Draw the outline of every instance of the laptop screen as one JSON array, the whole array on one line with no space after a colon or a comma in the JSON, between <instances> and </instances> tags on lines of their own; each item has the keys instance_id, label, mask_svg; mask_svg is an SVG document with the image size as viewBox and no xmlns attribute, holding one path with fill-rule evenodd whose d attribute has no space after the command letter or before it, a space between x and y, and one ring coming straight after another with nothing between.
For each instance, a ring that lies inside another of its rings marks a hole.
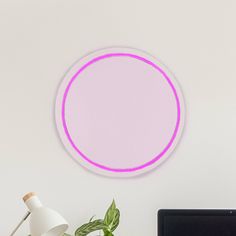
<instances>
[{"instance_id":1,"label":"laptop screen","mask_svg":"<svg viewBox=\"0 0 236 236\"><path fill-rule=\"evenodd\" d=\"M158 236L236 236L236 210L159 210L158 215Z\"/></svg>"}]
</instances>

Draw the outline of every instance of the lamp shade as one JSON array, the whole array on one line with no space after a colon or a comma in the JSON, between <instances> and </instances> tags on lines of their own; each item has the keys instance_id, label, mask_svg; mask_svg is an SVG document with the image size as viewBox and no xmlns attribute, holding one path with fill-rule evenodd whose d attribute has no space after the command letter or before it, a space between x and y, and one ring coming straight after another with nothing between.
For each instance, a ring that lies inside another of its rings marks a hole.
<instances>
[{"instance_id":1,"label":"lamp shade","mask_svg":"<svg viewBox=\"0 0 236 236\"><path fill-rule=\"evenodd\" d=\"M35 194L31 193L30 193L23 198L31 214L30 215L30 228L31 236L60 236L64 234L68 227L68 224L64 218L59 214L55 211L42 205L39 199Z\"/></svg>"}]
</instances>

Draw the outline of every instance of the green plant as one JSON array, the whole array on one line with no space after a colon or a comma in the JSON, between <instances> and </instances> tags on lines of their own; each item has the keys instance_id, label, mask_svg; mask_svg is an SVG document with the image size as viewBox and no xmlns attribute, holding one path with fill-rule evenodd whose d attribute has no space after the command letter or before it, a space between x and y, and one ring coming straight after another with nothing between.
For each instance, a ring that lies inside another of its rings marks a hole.
<instances>
[{"instance_id":1,"label":"green plant","mask_svg":"<svg viewBox=\"0 0 236 236\"><path fill-rule=\"evenodd\" d=\"M74 235L77 236L86 236L90 233L95 231L102 230L104 234L104 236L114 236L113 234L114 230L118 227L119 223L120 216L120 212L118 208L117 208L114 199L112 203L106 212L104 219L99 219L93 220L94 217L91 218L88 223L84 224L81 226L76 230ZM64 236L70 236L72 235L67 234L64 234Z\"/></svg>"}]
</instances>

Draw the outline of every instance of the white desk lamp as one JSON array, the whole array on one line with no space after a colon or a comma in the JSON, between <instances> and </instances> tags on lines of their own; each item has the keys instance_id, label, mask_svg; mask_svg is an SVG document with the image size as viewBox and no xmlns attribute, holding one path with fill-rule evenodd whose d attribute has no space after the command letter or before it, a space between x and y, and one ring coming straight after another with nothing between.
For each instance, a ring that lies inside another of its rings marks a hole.
<instances>
[{"instance_id":1,"label":"white desk lamp","mask_svg":"<svg viewBox=\"0 0 236 236\"><path fill-rule=\"evenodd\" d=\"M55 211L51 209L44 207L43 206L39 199L35 194L36 193L27 193L23 198L24 201L27 206L29 211L17 226L14 230L10 236L13 236L15 233L26 219L30 216L30 230L31 236L60 236L64 234L68 227L68 223L66 222L64 218Z\"/></svg>"}]
</instances>

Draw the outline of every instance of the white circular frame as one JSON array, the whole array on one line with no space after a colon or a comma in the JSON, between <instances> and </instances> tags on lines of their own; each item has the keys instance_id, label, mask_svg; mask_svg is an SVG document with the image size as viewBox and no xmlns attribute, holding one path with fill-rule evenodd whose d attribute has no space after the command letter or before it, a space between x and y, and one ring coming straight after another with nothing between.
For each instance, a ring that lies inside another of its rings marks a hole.
<instances>
[{"instance_id":1,"label":"white circular frame","mask_svg":"<svg viewBox=\"0 0 236 236\"><path fill-rule=\"evenodd\" d=\"M183 130L185 117L185 108L183 96L179 85L174 76L160 60L143 51L132 48L120 47L114 47L98 50L83 57L73 64L66 73L62 80L58 90L56 99L55 108L55 116L57 129L61 140L64 145L66 149L70 154L74 160L87 169L98 174L100 174L111 177L130 177L142 174L154 169L166 160L170 155L173 151L180 139ZM180 107L180 118L178 128L178 130L174 139L167 151L157 160L151 164L142 168L132 171L114 171L100 168L90 163L79 155L77 151L73 147L65 134L65 132L61 116L62 110L63 97L67 86L72 77L76 74L80 68L88 63L93 59L101 56L107 54L117 54L122 53L133 54L146 59L152 62L164 71L167 76L171 81L177 93L179 101Z\"/></svg>"}]
</instances>

